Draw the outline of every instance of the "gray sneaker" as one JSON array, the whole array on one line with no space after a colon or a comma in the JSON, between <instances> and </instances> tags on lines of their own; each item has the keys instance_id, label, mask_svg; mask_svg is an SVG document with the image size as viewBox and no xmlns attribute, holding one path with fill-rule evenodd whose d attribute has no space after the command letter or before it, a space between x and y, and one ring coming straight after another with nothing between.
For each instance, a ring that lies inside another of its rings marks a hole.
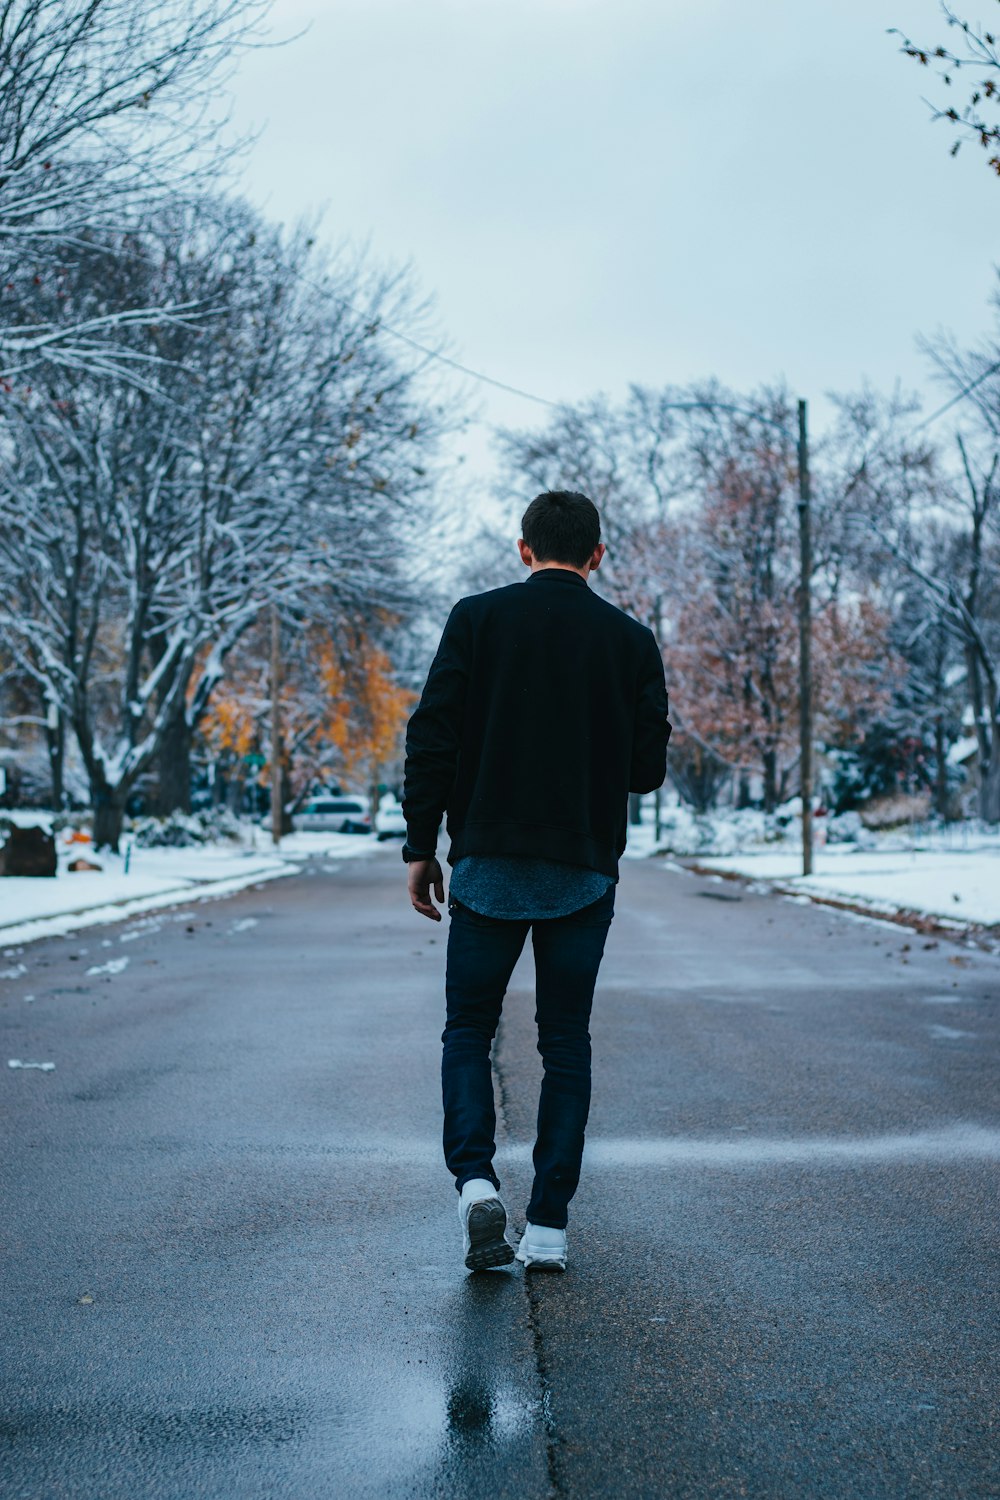
<instances>
[{"instance_id":1,"label":"gray sneaker","mask_svg":"<svg viewBox=\"0 0 1000 1500\"><path fill-rule=\"evenodd\" d=\"M510 1264L514 1258L514 1250L505 1236L507 1218L505 1209L492 1183L467 1183L459 1201L459 1214L463 1232L463 1244L466 1268L474 1271L494 1268Z\"/></svg>"},{"instance_id":2,"label":"gray sneaker","mask_svg":"<svg viewBox=\"0 0 1000 1500\"><path fill-rule=\"evenodd\" d=\"M556 1271L565 1271L567 1263L567 1231L546 1226L537 1226L527 1222L517 1250L516 1258L527 1269L535 1268Z\"/></svg>"}]
</instances>

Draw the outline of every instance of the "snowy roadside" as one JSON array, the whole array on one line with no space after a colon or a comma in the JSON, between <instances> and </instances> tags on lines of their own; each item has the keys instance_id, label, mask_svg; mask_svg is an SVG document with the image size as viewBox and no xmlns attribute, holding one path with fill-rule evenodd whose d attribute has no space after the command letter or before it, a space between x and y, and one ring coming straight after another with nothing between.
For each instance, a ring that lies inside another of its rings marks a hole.
<instances>
[{"instance_id":1,"label":"snowy roadside","mask_svg":"<svg viewBox=\"0 0 1000 1500\"><path fill-rule=\"evenodd\" d=\"M296 873L306 859L317 857L339 860L368 856L379 846L372 836L312 833L297 833L287 836L276 851L265 832L256 828L242 845L229 841L179 848L133 848L126 854L92 853L88 845L58 843L58 870L55 877L5 877L0 880L0 946L6 949L46 937L120 920L131 915L196 899L218 898L260 882ZM101 865L101 871L68 872L68 861L80 855Z\"/></svg>"},{"instance_id":2,"label":"snowy roadside","mask_svg":"<svg viewBox=\"0 0 1000 1500\"><path fill-rule=\"evenodd\" d=\"M962 929L1000 926L1000 835L976 833L960 840L947 833L925 833L918 839L903 835L886 835L867 848L848 843L823 845L814 852L814 873L808 878L801 875L801 845L792 837L775 844L753 845L722 854L677 848L677 841L663 840L657 846L650 823L629 830L629 857L641 858L657 853L670 855L682 867L743 878L802 899L837 902L877 916L903 920L933 919L938 926Z\"/></svg>"}]
</instances>

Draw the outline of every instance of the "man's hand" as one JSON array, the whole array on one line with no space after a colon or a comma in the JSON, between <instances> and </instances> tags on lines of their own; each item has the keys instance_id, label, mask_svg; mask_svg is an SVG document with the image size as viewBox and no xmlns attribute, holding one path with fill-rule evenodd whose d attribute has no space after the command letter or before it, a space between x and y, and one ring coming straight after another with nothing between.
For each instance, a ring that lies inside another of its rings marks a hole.
<instances>
[{"instance_id":1,"label":"man's hand","mask_svg":"<svg viewBox=\"0 0 1000 1500\"><path fill-rule=\"evenodd\" d=\"M407 865L408 877L407 883L412 906L418 913L435 921L441 921L442 915L431 899L431 888L440 903L444 902L443 872L436 857L426 860L412 861Z\"/></svg>"}]
</instances>

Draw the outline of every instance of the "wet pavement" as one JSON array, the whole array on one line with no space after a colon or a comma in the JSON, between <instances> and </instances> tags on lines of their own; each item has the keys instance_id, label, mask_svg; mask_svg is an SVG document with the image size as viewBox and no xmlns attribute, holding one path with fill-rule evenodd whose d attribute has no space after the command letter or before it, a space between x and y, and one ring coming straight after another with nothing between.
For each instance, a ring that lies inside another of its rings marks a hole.
<instances>
[{"instance_id":1,"label":"wet pavement","mask_svg":"<svg viewBox=\"0 0 1000 1500\"><path fill-rule=\"evenodd\" d=\"M594 1011L595 1087L583 1182L572 1208L566 1276L464 1272L454 1190L441 1165L438 1073L446 929L411 913L395 844L360 862L314 861L301 875L232 896L35 944L0 959L0 1102L6 1146L0 1161L0 1491L6 1500L303 1497L767 1497L983 1497L1000 1495L997 1440L998 1008L1000 960L985 953L642 863L625 862ZM497 1051L501 1175L513 1225L523 1224L539 1063L533 1044L530 945L512 979ZM9 1059L55 1062L54 1071L7 1068Z\"/></svg>"}]
</instances>

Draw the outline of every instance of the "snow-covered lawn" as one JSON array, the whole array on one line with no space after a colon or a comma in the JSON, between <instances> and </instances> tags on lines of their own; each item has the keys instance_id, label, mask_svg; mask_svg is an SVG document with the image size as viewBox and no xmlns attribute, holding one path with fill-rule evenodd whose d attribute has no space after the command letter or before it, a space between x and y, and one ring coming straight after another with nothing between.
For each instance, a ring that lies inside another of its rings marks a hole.
<instances>
[{"instance_id":1,"label":"snow-covered lawn","mask_svg":"<svg viewBox=\"0 0 1000 1500\"><path fill-rule=\"evenodd\" d=\"M180 848L130 848L126 872L127 835L122 841L122 852L116 856L105 850L94 853L89 844L69 843L57 836L58 870L56 877L5 877L0 880L0 945L6 948L39 938L111 921L139 912L182 902L195 897L224 895L255 883L294 873L307 857L324 856L337 861L371 855L379 846L372 836L296 832L284 838L276 851L267 832L247 827L244 843L231 841ZM100 872L68 872L67 863L80 855L102 867ZM44 822L21 814L18 822Z\"/></svg>"},{"instance_id":2,"label":"snow-covered lawn","mask_svg":"<svg viewBox=\"0 0 1000 1500\"><path fill-rule=\"evenodd\" d=\"M791 852L747 852L738 856L701 859L700 865L772 881L808 893L855 898L874 909L913 910L965 923L1000 924L1000 842L996 847L958 852L935 850L888 851L854 850L840 845L819 849L814 858L814 872L808 879L801 875L801 855Z\"/></svg>"},{"instance_id":3,"label":"snow-covered lawn","mask_svg":"<svg viewBox=\"0 0 1000 1500\"><path fill-rule=\"evenodd\" d=\"M794 823L781 832L770 825L770 842L764 842L765 823L761 814L720 812L698 820L684 809L668 808L663 817L664 836L655 843L651 808L646 807L642 826L628 828L628 857L641 858L660 851L695 861L701 867L763 880L806 894L855 900L876 912L915 911L961 923L1000 925L1000 832L968 825L899 831L877 835L864 833L864 842L822 843L815 850L812 877L801 876L801 845Z\"/></svg>"}]
</instances>

